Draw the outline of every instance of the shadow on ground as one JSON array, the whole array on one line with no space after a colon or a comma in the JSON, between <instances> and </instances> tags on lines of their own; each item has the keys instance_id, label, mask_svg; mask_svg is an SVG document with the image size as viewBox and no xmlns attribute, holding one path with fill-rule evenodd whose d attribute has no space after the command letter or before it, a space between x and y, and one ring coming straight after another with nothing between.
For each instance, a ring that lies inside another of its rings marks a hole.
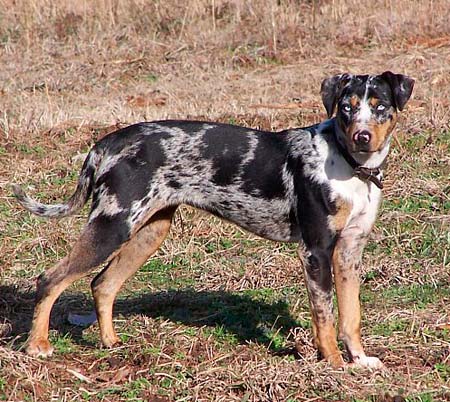
<instances>
[{"instance_id":1,"label":"shadow on ground","mask_svg":"<svg viewBox=\"0 0 450 402\"><path fill-rule=\"evenodd\" d=\"M296 321L290 314L287 302L282 300L267 302L252 296L221 291L197 291L188 289L152 293L118 299L115 304L115 314L127 317L137 314L141 314L151 318L162 318L193 327L208 326L214 327L219 326L233 334L240 343L254 341L266 345L273 353L293 353L282 349L273 339L275 333L286 337L290 330L297 327L305 327L305 323ZM0 286L0 323L4 327L0 334L5 339L25 340L31 324L34 301L34 292L30 289L22 289L12 286ZM94 308L90 296L80 292L75 293L64 292L53 308L50 327L63 334L70 334L74 341L80 344L86 344L82 337L83 328L71 325L67 321L69 312L89 313Z\"/></svg>"}]
</instances>

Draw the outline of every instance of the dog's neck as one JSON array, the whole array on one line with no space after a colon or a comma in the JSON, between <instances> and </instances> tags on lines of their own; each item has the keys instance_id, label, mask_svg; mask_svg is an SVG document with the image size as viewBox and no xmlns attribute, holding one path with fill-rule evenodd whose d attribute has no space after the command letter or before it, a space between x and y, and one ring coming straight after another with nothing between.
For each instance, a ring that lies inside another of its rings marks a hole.
<instances>
[{"instance_id":1,"label":"dog's neck","mask_svg":"<svg viewBox=\"0 0 450 402\"><path fill-rule=\"evenodd\" d=\"M381 182L382 178L382 169L388 154L390 146L391 136L388 137L381 149L375 152L368 153L358 152L349 152L345 145L344 134L334 118L334 134L337 147L342 156L355 172L355 176L359 177L362 181L369 181L375 184L378 188L382 189L383 187Z\"/></svg>"}]
</instances>

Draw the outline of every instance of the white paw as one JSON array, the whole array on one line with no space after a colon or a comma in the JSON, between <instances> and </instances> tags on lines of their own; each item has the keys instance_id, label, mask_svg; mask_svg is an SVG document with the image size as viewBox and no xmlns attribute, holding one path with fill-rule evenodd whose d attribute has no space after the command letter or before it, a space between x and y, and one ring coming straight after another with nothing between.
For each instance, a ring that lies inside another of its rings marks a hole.
<instances>
[{"instance_id":1,"label":"white paw","mask_svg":"<svg viewBox=\"0 0 450 402\"><path fill-rule=\"evenodd\" d=\"M374 357L363 355L359 355L361 356L355 356L353 359L353 365L356 367L360 367L372 369L377 370L384 369L385 367L381 360L376 357Z\"/></svg>"}]
</instances>

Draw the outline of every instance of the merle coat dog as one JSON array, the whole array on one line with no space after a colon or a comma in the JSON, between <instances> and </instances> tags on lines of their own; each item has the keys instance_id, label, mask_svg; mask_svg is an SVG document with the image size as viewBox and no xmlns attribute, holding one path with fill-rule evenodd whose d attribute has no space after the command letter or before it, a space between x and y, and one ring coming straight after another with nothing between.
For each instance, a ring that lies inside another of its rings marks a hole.
<instances>
[{"instance_id":1,"label":"merle coat dog","mask_svg":"<svg viewBox=\"0 0 450 402\"><path fill-rule=\"evenodd\" d=\"M329 119L317 125L274 133L230 125L195 121L160 121L136 124L110 134L95 144L84 162L75 192L66 204L44 205L28 197L18 186L14 186L15 195L24 207L38 216L60 218L72 214L81 208L92 195L92 206L87 223L70 253L38 278L35 313L26 351L31 355L48 356L54 351L48 340L49 316L54 302L65 288L101 264L107 263L91 284L103 344L109 348L119 341L112 323L113 302L121 286L160 246L169 230L174 212L181 203L210 212L262 237L277 241L299 243L310 304L314 340L322 356L335 367L351 364L375 368L383 366L378 358L365 356L360 335L359 268L362 251L375 220L381 197L383 163L387 157L398 111L403 109L412 92L414 79L387 71L379 75L340 74L322 82L321 94ZM339 336L347 349L349 363L345 363L338 346L333 313L333 272L339 312Z\"/></svg>"}]
</instances>

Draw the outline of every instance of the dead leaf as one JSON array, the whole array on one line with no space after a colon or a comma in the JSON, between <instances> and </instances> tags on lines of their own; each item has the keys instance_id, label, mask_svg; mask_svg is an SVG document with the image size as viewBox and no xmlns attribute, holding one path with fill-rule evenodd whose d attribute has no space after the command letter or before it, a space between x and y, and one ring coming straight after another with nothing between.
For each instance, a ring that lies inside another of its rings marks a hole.
<instances>
[{"instance_id":1,"label":"dead leaf","mask_svg":"<svg viewBox=\"0 0 450 402\"><path fill-rule=\"evenodd\" d=\"M163 106L166 104L167 98L164 96L159 95L155 97L153 93L148 95L138 95L136 96L132 95L127 97L127 104L132 107L138 107L159 106Z\"/></svg>"}]
</instances>

